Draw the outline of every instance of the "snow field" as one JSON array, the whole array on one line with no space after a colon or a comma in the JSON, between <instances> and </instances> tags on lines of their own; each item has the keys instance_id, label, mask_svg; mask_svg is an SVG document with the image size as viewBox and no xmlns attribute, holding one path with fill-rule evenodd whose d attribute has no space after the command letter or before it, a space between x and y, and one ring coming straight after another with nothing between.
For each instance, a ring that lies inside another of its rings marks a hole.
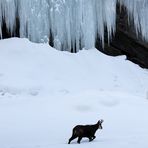
<instances>
[{"instance_id":1,"label":"snow field","mask_svg":"<svg viewBox=\"0 0 148 148\"><path fill-rule=\"evenodd\" d=\"M95 148L99 147L104 148L109 147L114 148L116 147L125 148L147 148L148 128L147 129L148 121L147 115L148 109L148 102L147 98L148 86L148 72L146 69L142 69L136 65L126 60L125 56L117 57L111 57L104 55L95 49L88 50L84 50L76 54L72 54L67 52L60 52L52 48L45 44L37 44L29 42L27 39L22 39L12 38L14 39L1 40L0 43L0 123L0 148L49 148L86 147L91 147ZM73 127L78 124L95 124L99 119L104 119L103 130L98 130L96 134L97 138L89 144L88 139L83 139L81 145L77 144L75 139L69 146L67 143L71 135Z\"/></svg>"}]
</instances>

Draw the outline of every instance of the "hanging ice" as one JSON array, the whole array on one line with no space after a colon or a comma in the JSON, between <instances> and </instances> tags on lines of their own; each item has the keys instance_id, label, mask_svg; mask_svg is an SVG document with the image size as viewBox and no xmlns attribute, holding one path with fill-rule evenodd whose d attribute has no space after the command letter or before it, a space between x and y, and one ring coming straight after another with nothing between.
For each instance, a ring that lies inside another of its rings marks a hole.
<instances>
[{"instance_id":1,"label":"hanging ice","mask_svg":"<svg viewBox=\"0 0 148 148\"><path fill-rule=\"evenodd\" d=\"M16 4L16 0L0 0L0 25L1 25L2 25L2 19L5 21L7 29L11 32L9 33L12 33L15 27L16 13L17 9ZM0 26L0 33L1 33L1 26ZM1 36L3 34L0 34Z\"/></svg>"},{"instance_id":2,"label":"hanging ice","mask_svg":"<svg viewBox=\"0 0 148 148\"><path fill-rule=\"evenodd\" d=\"M2 21L3 19L6 23L8 30L12 33L15 28L16 18L18 18L20 23L20 37L26 37L35 42L48 42L48 38L50 40L52 35L53 44L56 48L60 50L69 50L73 49L73 51L77 51L82 48L90 48L95 46L95 40L98 34L103 44L104 38L104 27L107 26L109 37L115 29L115 22L116 0L0 0L0 26L2 26ZM0 30L0 34L2 37L1 28Z\"/></svg>"},{"instance_id":3,"label":"hanging ice","mask_svg":"<svg viewBox=\"0 0 148 148\"><path fill-rule=\"evenodd\" d=\"M140 31L144 39L148 41L148 0L0 0L0 37L2 37L2 25L5 21L8 31L12 34L14 32L16 24L16 19L19 20L20 25L19 32L21 37L25 37L29 38L32 42L52 42L55 48L62 50L72 50L76 52L80 49L85 48L87 49L95 46L95 42L98 37L102 40L102 45L104 45L104 31L106 27L108 34L108 39L109 41L115 31L116 25L116 5L118 1L126 6L129 11L130 17L134 19L134 23L138 34Z\"/></svg>"},{"instance_id":4,"label":"hanging ice","mask_svg":"<svg viewBox=\"0 0 148 148\"><path fill-rule=\"evenodd\" d=\"M143 38L143 40L148 41L148 0L120 0L121 4L123 4L127 7L129 14L130 20L131 18L134 22L135 28L138 36L140 34Z\"/></svg>"}]
</instances>

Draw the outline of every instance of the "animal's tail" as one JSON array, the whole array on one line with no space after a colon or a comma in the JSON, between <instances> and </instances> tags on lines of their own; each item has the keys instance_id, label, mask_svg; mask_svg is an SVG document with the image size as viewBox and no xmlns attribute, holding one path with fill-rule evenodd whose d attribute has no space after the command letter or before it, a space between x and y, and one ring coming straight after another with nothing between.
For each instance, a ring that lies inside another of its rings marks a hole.
<instances>
[{"instance_id":1,"label":"animal's tail","mask_svg":"<svg viewBox=\"0 0 148 148\"><path fill-rule=\"evenodd\" d=\"M73 135L77 135L77 130L75 129L73 129Z\"/></svg>"}]
</instances>

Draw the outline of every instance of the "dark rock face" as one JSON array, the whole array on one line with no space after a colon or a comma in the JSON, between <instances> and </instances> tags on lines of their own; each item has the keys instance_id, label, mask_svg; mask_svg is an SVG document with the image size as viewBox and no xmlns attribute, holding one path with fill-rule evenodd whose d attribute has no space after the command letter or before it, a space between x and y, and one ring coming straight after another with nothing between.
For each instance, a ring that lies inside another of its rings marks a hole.
<instances>
[{"instance_id":1,"label":"dark rock face","mask_svg":"<svg viewBox=\"0 0 148 148\"><path fill-rule=\"evenodd\" d=\"M101 47L101 51L104 53L112 56L125 55L127 56L127 59L137 64L143 68L148 68L148 43L144 42L141 38L139 33L138 39L135 31L134 26L131 21L129 25L128 20L128 18L126 8L122 6L120 9L118 4L117 9L117 23L116 21L117 29L115 35L109 45L108 44L106 39L105 43L105 47L103 50ZM97 42L96 46L99 50L98 46L98 43Z\"/></svg>"}]
</instances>

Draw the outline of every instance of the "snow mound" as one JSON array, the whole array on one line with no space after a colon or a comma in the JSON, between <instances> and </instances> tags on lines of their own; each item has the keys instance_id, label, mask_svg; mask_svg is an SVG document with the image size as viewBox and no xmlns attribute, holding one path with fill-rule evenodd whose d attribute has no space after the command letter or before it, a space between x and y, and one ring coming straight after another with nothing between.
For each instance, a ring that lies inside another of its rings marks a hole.
<instances>
[{"instance_id":1,"label":"snow mound","mask_svg":"<svg viewBox=\"0 0 148 148\"><path fill-rule=\"evenodd\" d=\"M44 92L55 93L61 93L66 94L70 92L74 92L97 89L98 90L122 91L137 92L146 92L148 87L148 80L147 71L140 68L136 65L126 60L126 56L113 57L107 56L101 53L95 49L87 50L83 50L76 54L72 54L68 52L60 52L52 48L46 44L37 44L29 42L27 39L23 39L13 38L14 39L0 40L0 65L1 69L0 78L1 83L0 86L0 91L3 95L7 92L11 94L20 94L24 92L32 94L37 95Z\"/></svg>"}]
</instances>

